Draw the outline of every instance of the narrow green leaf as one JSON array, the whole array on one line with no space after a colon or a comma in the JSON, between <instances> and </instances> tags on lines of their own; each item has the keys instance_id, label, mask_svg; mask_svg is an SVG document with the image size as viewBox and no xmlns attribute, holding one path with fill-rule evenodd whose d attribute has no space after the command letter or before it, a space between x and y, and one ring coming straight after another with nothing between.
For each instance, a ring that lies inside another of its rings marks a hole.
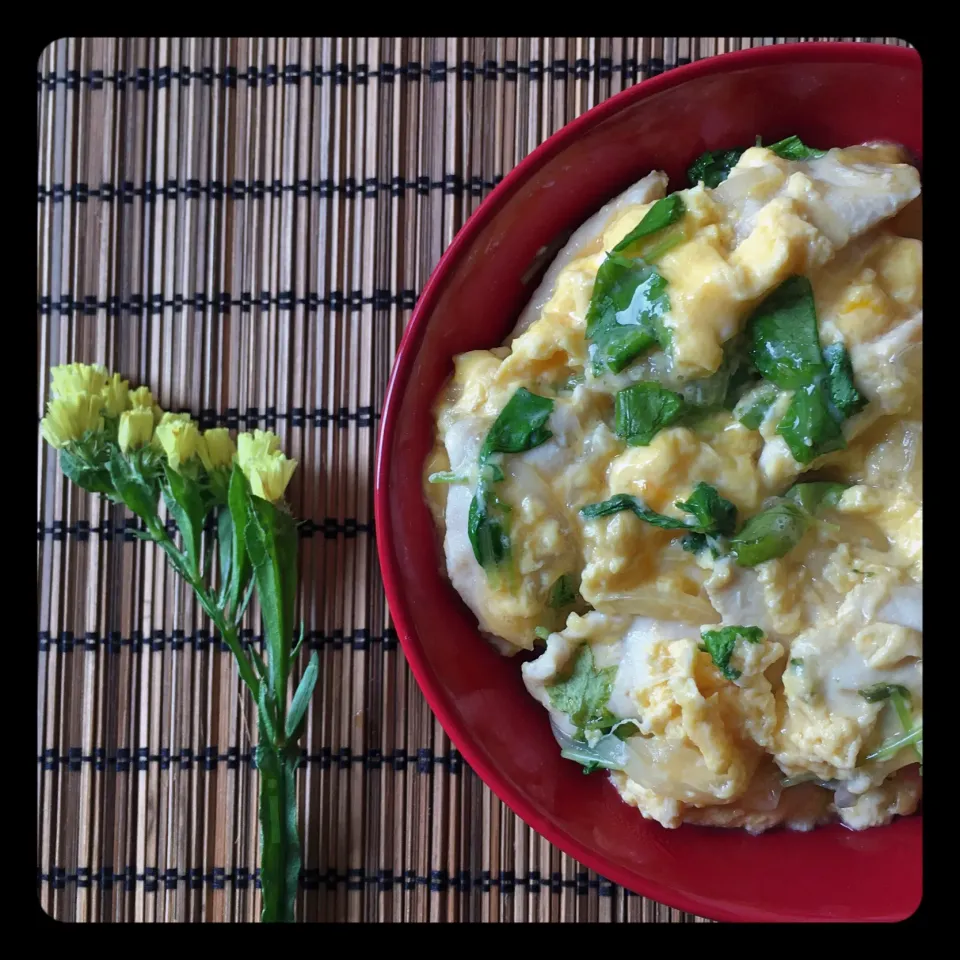
<instances>
[{"instance_id":1,"label":"narrow green leaf","mask_svg":"<svg viewBox=\"0 0 960 960\"><path fill-rule=\"evenodd\" d=\"M113 450L108 465L109 474L114 488L129 509L144 520L149 527L158 523L157 504L159 493L156 487L145 479L135 465L134 460L125 458L118 450Z\"/></svg>"},{"instance_id":2,"label":"narrow green leaf","mask_svg":"<svg viewBox=\"0 0 960 960\"><path fill-rule=\"evenodd\" d=\"M250 583L251 568L245 542L245 531L247 520L247 499L249 495L248 483L238 463L234 463L229 482L227 503L231 519L231 528L232 540L230 548L231 564L230 586L226 595L226 608L230 611L235 622L239 622L239 606L241 598Z\"/></svg>"},{"instance_id":3,"label":"narrow green leaf","mask_svg":"<svg viewBox=\"0 0 960 960\"><path fill-rule=\"evenodd\" d=\"M205 508L199 485L194 481L165 465L165 482L162 486L162 492L168 511L173 518L180 532L188 570L196 577L200 572L200 551Z\"/></svg>"},{"instance_id":4,"label":"narrow green leaf","mask_svg":"<svg viewBox=\"0 0 960 960\"><path fill-rule=\"evenodd\" d=\"M115 492L108 468L101 466L92 466L66 449L61 449L59 456L61 470L66 478L83 489L93 493L108 495Z\"/></svg>"},{"instance_id":5,"label":"narrow green leaf","mask_svg":"<svg viewBox=\"0 0 960 960\"><path fill-rule=\"evenodd\" d=\"M296 525L292 517L272 504L252 495L244 482L244 489L247 499L247 520L244 534L259 597L269 660L267 664L269 683L279 705L285 702L296 588L297 532Z\"/></svg>"},{"instance_id":6,"label":"narrow green leaf","mask_svg":"<svg viewBox=\"0 0 960 960\"><path fill-rule=\"evenodd\" d=\"M305 622L301 621L300 634L296 644L291 652L290 657L291 664L294 662L303 644L305 636Z\"/></svg>"},{"instance_id":7,"label":"narrow green leaf","mask_svg":"<svg viewBox=\"0 0 960 960\"><path fill-rule=\"evenodd\" d=\"M217 517L217 544L220 568L220 588L218 600L218 604L222 609L227 599L230 588L233 565L233 547L234 543L233 526L233 519L228 507L224 506L219 509Z\"/></svg>"},{"instance_id":8,"label":"narrow green leaf","mask_svg":"<svg viewBox=\"0 0 960 960\"><path fill-rule=\"evenodd\" d=\"M896 694L903 698L910 699L911 695L909 689L902 685L881 682L857 691L868 703L876 703L891 698Z\"/></svg>"},{"instance_id":9,"label":"narrow green leaf","mask_svg":"<svg viewBox=\"0 0 960 960\"><path fill-rule=\"evenodd\" d=\"M662 515L648 507L643 501L634 496L626 494L617 494L607 500L593 504L589 504L580 509L580 513L586 519L595 519L615 514L625 510L630 510L640 519L653 525L666 529L677 530L681 529L686 530L694 529L692 525L680 520Z\"/></svg>"},{"instance_id":10,"label":"narrow green leaf","mask_svg":"<svg viewBox=\"0 0 960 960\"><path fill-rule=\"evenodd\" d=\"M766 147L781 158L792 161L800 161L817 158L824 156L826 151L806 146L795 134L768 146Z\"/></svg>"},{"instance_id":11,"label":"narrow green leaf","mask_svg":"<svg viewBox=\"0 0 960 960\"><path fill-rule=\"evenodd\" d=\"M319 668L318 654L314 651L311 656L300 682L293 697L286 720L286 735L288 743L296 743L302 734L306 719L309 705L318 676Z\"/></svg>"},{"instance_id":12,"label":"narrow green leaf","mask_svg":"<svg viewBox=\"0 0 960 960\"><path fill-rule=\"evenodd\" d=\"M481 474L468 514L468 534L477 562L489 572L509 562L511 552L509 519L511 510L509 504L498 495L487 478Z\"/></svg>"},{"instance_id":13,"label":"narrow green leaf","mask_svg":"<svg viewBox=\"0 0 960 960\"><path fill-rule=\"evenodd\" d=\"M432 473L428 476L428 482L432 484L450 484L468 481L469 477L466 473L459 473L452 471L440 471Z\"/></svg>"},{"instance_id":14,"label":"narrow green leaf","mask_svg":"<svg viewBox=\"0 0 960 960\"><path fill-rule=\"evenodd\" d=\"M637 241L652 235L679 221L685 213L685 209L682 197L678 192L655 202L647 212L639 224L622 239L613 249L614 254L628 251Z\"/></svg>"}]
</instances>

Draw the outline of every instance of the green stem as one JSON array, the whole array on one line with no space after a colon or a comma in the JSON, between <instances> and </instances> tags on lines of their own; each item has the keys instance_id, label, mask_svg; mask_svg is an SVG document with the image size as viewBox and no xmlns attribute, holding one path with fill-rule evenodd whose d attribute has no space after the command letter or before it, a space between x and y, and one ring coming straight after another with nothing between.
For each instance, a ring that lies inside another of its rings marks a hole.
<instances>
[{"instance_id":1,"label":"green stem","mask_svg":"<svg viewBox=\"0 0 960 960\"><path fill-rule=\"evenodd\" d=\"M240 677L248 687L256 700L259 690L259 681L249 659L244 652L235 627L228 623L221 610L209 594L200 574L189 571L181 555L162 524L156 522L148 524L148 532L168 556L174 568L193 589L202 607L216 627L237 661Z\"/></svg>"},{"instance_id":2,"label":"green stem","mask_svg":"<svg viewBox=\"0 0 960 960\"><path fill-rule=\"evenodd\" d=\"M262 722L260 728L261 741L257 749L257 761L261 780L259 801L261 868L262 922L293 922L298 882L301 864L300 844L298 835L295 773L299 757L292 747L278 750L268 743Z\"/></svg>"}]
</instances>

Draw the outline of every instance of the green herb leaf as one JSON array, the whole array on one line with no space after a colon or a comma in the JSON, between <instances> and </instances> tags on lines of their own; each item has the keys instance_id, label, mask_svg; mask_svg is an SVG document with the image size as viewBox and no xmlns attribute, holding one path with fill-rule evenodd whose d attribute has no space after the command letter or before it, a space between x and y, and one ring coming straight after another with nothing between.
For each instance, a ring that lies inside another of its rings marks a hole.
<instances>
[{"instance_id":1,"label":"green herb leaf","mask_svg":"<svg viewBox=\"0 0 960 960\"><path fill-rule=\"evenodd\" d=\"M646 506L639 498L626 494L618 494L605 501L584 506L580 511L581 515L586 519L595 519L615 514L624 510L631 510L639 519L665 529L675 529L692 530L693 526L682 521L662 515Z\"/></svg>"},{"instance_id":2,"label":"green herb leaf","mask_svg":"<svg viewBox=\"0 0 960 960\"><path fill-rule=\"evenodd\" d=\"M640 725L634 720L627 719L619 722L612 728L611 733L621 740L626 740L641 733Z\"/></svg>"},{"instance_id":3,"label":"green herb leaf","mask_svg":"<svg viewBox=\"0 0 960 960\"><path fill-rule=\"evenodd\" d=\"M921 723L911 729L908 733L896 735L886 740L875 750L866 756L865 760L881 763L891 759L901 750L909 746L913 746L922 759L923 725Z\"/></svg>"},{"instance_id":4,"label":"green herb leaf","mask_svg":"<svg viewBox=\"0 0 960 960\"><path fill-rule=\"evenodd\" d=\"M675 505L686 512L690 513L695 517L698 533L728 536L733 534L736 524L737 510L734 504L719 495L718 490L701 480L686 501L677 501Z\"/></svg>"},{"instance_id":5,"label":"green herb leaf","mask_svg":"<svg viewBox=\"0 0 960 960\"><path fill-rule=\"evenodd\" d=\"M583 774L590 774L598 770L622 770L622 765L598 755L595 750L584 744L576 744L561 749L561 757L575 762L583 766Z\"/></svg>"},{"instance_id":6,"label":"green herb leaf","mask_svg":"<svg viewBox=\"0 0 960 960\"><path fill-rule=\"evenodd\" d=\"M743 395L733 408L733 416L748 429L758 430L769 409L775 402L779 394L779 390L774 384L767 381L761 381L758 385Z\"/></svg>"},{"instance_id":7,"label":"green herb leaf","mask_svg":"<svg viewBox=\"0 0 960 960\"><path fill-rule=\"evenodd\" d=\"M631 446L647 446L660 430L677 421L684 413L685 405L681 396L653 382L641 382L619 391L615 401L615 432Z\"/></svg>"},{"instance_id":8,"label":"green herb leaf","mask_svg":"<svg viewBox=\"0 0 960 960\"><path fill-rule=\"evenodd\" d=\"M692 164L687 173L691 186L695 186L702 181L707 188L714 189L728 177L729 173L736 165L746 148L739 147L726 150L710 151L705 152Z\"/></svg>"},{"instance_id":9,"label":"green herb leaf","mask_svg":"<svg viewBox=\"0 0 960 960\"><path fill-rule=\"evenodd\" d=\"M457 473L453 471L441 471L432 473L428 477L428 482L432 484L448 484L464 482L469 479L468 475L464 473Z\"/></svg>"},{"instance_id":10,"label":"green herb leaf","mask_svg":"<svg viewBox=\"0 0 960 960\"><path fill-rule=\"evenodd\" d=\"M547 606L553 609L559 609L571 605L576 601L578 590L576 574L563 574L552 586L547 599Z\"/></svg>"},{"instance_id":11,"label":"green herb leaf","mask_svg":"<svg viewBox=\"0 0 960 960\"><path fill-rule=\"evenodd\" d=\"M586 730L608 732L618 720L606 708L617 671L616 667L596 669L590 644L583 644L576 655L569 677L546 687L553 707L568 716L577 729L577 738L583 739Z\"/></svg>"},{"instance_id":12,"label":"green herb leaf","mask_svg":"<svg viewBox=\"0 0 960 960\"><path fill-rule=\"evenodd\" d=\"M622 239L613 249L613 253L622 253L627 251L638 241L662 230L680 220L686 211L680 193L676 193L655 202L647 212L639 224Z\"/></svg>"},{"instance_id":13,"label":"green herb leaf","mask_svg":"<svg viewBox=\"0 0 960 960\"><path fill-rule=\"evenodd\" d=\"M699 648L710 655L713 662L727 680L735 680L740 677L741 671L729 665L738 638L754 644L761 642L765 633L759 628L754 626L738 626L723 627L717 630L707 630L701 631L702 643Z\"/></svg>"},{"instance_id":14,"label":"green herb leaf","mask_svg":"<svg viewBox=\"0 0 960 960\"><path fill-rule=\"evenodd\" d=\"M866 407L867 400L857 389L854 383L852 364L848 353L842 342L836 342L825 349L822 354L829 372L830 395L833 404L847 419Z\"/></svg>"},{"instance_id":15,"label":"green herb leaf","mask_svg":"<svg viewBox=\"0 0 960 960\"><path fill-rule=\"evenodd\" d=\"M536 395L521 387L514 394L500 413L487 435L480 452L480 464L484 464L493 453L519 453L535 448L550 438L553 434L544 427L555 405L553 400Z\"/></svg>"},{"instance_id":16,"label":"green herb leaf","mask_svg":"<svg viewBox=\"0 0 960 960\"><path fill-rule=\"evenodd\" d=\"M842 416L831 407L825 380L821 379L798 388L794 393L783 417L776 428L776 433L784 438L794 459L801 464L807 464L825 454L846 448L846 443L841 426Z\"/></svg>"},{"instance_id":17,"label":"green herb leaf","mask_svg":"<svg viewBox=\"0 0 960 960\"><path fill-rule=\"evenodd\" d=\"M317 651L313 651L292 700L286 720L285 731L288 744L295 744L301 737L306 722L308 709L319 673L319 664Z\"/></svg>"},{"instance_id":18,"label":"green herb leaf","mask_svg":"<svg viewBox=\"0 0 960 960\"><path fill-rule=\"evenodd\" d=\"M848 486L847 484L835 482L811 482L797 484L790 488L784 496L794 502L810 515L816 514L821 508L836 507Z\"/></svg>"},{"instance_id":19,"label":"green herb leaf","mask_svg":"<svg viewBox=\"0 0 960 960\"><path fill-rule=\"evenodd\" d=\"M650 265L616 254L609 254L598 270L586 318L587 324L586 337L592 344L591 355L595 372L600 373L604 367L615 373L622 371L632 360L655 343L666 349L667 339L661 320L669 308L666 280Z\"/></svg>"},{"instance_id":20,"label":"green herb leaf","mask_svg":"<svg viewBox=\"0 0 960 960\"><path fill-rule=\"evenodd\" d=\"M536 639L546 641L549 637L551 632L548 628L541 626L537 626L534 630L534 635Z\"/></svg>"},{"instance_id":21,"label":"green herb leaf","mask_svg":"<svg viewBox=\"0 0 960 960\"><path fill-rule=\"evenodd\" d=\"M115 490L107 467L87 463L83 459L64 448L59 451L59 459L61 470L66 478L83 489L93 493L108 495L113 494Z\"/></svg>"},{"instance_id":22,"label":"green herb leaf","mask_svg":"<svg viewBox=\"0 0 960 960\"><path fill-rule=\"evenodd\" d=\"M169 514L174 520L181 534L184 555L188 570L192 576L198 577L200 573L200 550L206 507L199 485L194 481L164 465L166 483L162 487L162 492Z\"/></svg>"},{"instance_id":23,"label":"green herb leaf","mask_svg":"<svg viewBox=\"0 0 960 960\"><path fill-rule=\"evenodd\" d=\"M828 372L821 355L814 297L810 281L804 276L792 276L786 280L761 302L747 322L748 343L751 360L763 378L783 389L795 390L811 383L818 377L825 377Z\"/></svg>"},{"instance_id":24,"label":"green herb leaf","mask_svg":"<svg viewBox=\"0 0 960 960\"><path fill-rule=\"evenodd\" d=\"M510 556L509 517L512 508L493 491L491 480L481 474L468 514L468 534L477 562L488 572L499 567L508 561Z\"/></svg>"},{"instance_id":25,"label":"green herb leaf","mask_svg":"<svg viewBox=\"0 0 960 960\"><path fill-rule=\"evenodd\" d=\"M724 344L724 353L722 363L714 373L706 377L686 382L678 391L685 403L691 406L718 410L732 408L741 389L751 376L751 372L742 337L737 337Z\"/></svg>"},{"instance_id":26,"label":"green herb leaf","mask_svg":"<svg viewBox=\"0 0 960 960\"><path fill-rule=\"evenodd\" d=\"M797 136L793 135L766 147L781 158L792 161L801 161L825 156L826 151L806 146Z\"/></svg>"},{"instance_id":27,"label":"green herb leaf","mask_svg":"<svg viewBox=\"0 0 960 960\"><path fill-rule=\"evenodd\" d=\"M801 540L810 522L808 515L795 504L784 499L749 519L739 533L730 540L730 547L736 558L737 564L741 566L754 566L762 562L784 556Z\"/></svg>"},{"instance_id":28,"label":"green herb leaf","mask_svg":"<svg viewBox=\"0 0 960 960\"><path fill-rule=\"evenodd\" d=\"M911 696L909 689L902 685L880 682L867 688L858 690L859 695L863 697L868 703L876 703L890 698L895 694L909 700Z\"/></svg>"}]
</instances>

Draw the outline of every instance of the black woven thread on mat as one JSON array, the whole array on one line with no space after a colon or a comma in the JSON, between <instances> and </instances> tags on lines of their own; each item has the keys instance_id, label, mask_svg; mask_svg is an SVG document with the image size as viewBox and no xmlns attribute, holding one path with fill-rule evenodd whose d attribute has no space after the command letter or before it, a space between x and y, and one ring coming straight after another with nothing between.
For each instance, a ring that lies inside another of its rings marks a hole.
<instances>
[{"instance_id":1,"label":"black woven thread on mat","mask_svg":"<svg viewBox=\"0 0 960 960\"><path fill-rule=\"evenodd\" d=\"M166 650L204 652L210 650L222 653L230 653L230 649L215 632L199 629L188 632L177 628L168 634L161 630L147 631L134 630L127 638L117 630L103 635L95 631L79 632L63 629L59 633L48 630L38 630L38 652L45 653L71 654L75 651L95 653L101 650L117 655L128 648L133 654L162 653ZM398 649L397 633L391 628L385 628L380 632L363 627L354 629L347 634L341 627L330 631L311 630L304 633L304 645L309 651L321 649L363 651L379 647L385 652L394 652ZM252 629L244 628L240 633L240 643L243 648L255 647L262 651L264 647L264 638L261 634L254 635Z\"/></svg>"},{"instance_id":2,"label":"black woven thread on mat","mask_svg":"<svg viewBox=\"0 0 960 960\"><path fill-rule=\"evenodd\" d=\"M287 411L279 411L274 407L268 407L262 412L256 407L249 407L242 411L237 408L229 408L224 411L205 409L196 412L187 408L171 411L190 415L203 430L220 424L232 429L252 429L264 423L268 429L276 427L279 422L289 420L293 428L302 428L309 424L323 429L332 425L343 429L355 424L359 428L371 428L382 416L381 412L369 406L360 406L354 411L342 406L333 412L324 407L312 411L300 406ZM42 419L38 415L37 423Z\"/></svg>"},{"instance_id":3,"label":"black woven thread on mat","mask_svg":"<svg viewBox=\"0 0 960 960\"><path fill-rule=\"evenodd\" d=\"M162 770L176 769L185 770L196 769L202 772L214 772L221 763L229 769L238 769L241 765L256 769L255 753L251 750L241 751L236 745L223 751L214 744L195 749L187 747L160 749L159 753L151 753L148 747L117 748L115 753L107 754L105 748L98 747L86 754L80 746L69 747L64 754L55 748L46 748L38 758L38 763L44 771L64 770L68 772L81 772L86 765L92 765L97 772L114 771L118 773L141 772L156 764ZM431 747L422 747L414 751L398 748L386 754L378 748L370 748L363 754L354 754L349 747L321 747L316 752L300 751L301 765L317 765L321 770L350 768L354 764L362 764L366 770L390 769L399 772L411 769L420 774L431 774L436 767L443 767L450 775L458 775L465 765L462 757L456 749L436 755Z\"/></svg>"},{"instance_id":4,"label":"black woven thread on mat","mask_svg":"<svg viewBox=\"0 0 960 960\"><path fill-rule=\"evenodd\" d=\"M295 183L285 183L278 178L268 182L261 179L248 182L238 179L228 182L213 180L203 182L190 178L183 183L171 178L162 184L147 180L139 186L130 181L124 181L118 185L108 182L93 186L83 182L70 185L56 183L50 186L38 185L38 202L64 203L67 199L79 203L95 200L106 203L115 202L132 204L138 198L149 204L159 200L176 200L179 196L188 199L231 200L277 198L291 192L300 197L308 197L315 194L321 198L333 197L374 199L383 191L400 198L408 190L422 196L441 189L446 196L480 196L501 182L504 175L499 174L490 179L472 176L465 179L458 174L445 174L439 181L423 174L409 180L398 175L389 180L345 178L341 184L327 178L315 182L300 180Z\"/></svg>"},{"instance_id":5,"label":"black woven thread on mat","mask_svg":"<svg viewBox=\"0 0 960 960\"><path fill-rule=\"evenodd\" d=\"M201 291L186 295L177 292L171 296L153 292L131 294L124 298L114 295L104 300L90 294L78 300L69 292L64 292L56 300L50 295L42 295L37 304L38 313L42 316L55 314L66 315L77 313L93 317L103 310L110 316L129 314L156 315L167 309L177 313L186 309L205 310L210 309L215 313L225 313L237 307L243 313L274 307L281 311L290 311L299 305L312 312L324 308L331 311L360 310L367 305L377 310L387 310L393 306L412 311L420 294L416 290L403 290L396 292L386 289L378 289L369 294L359 290L346 292L334 290L324 294L314 293L298 294L294 291L282 291L275 294L269 291L243 292L237 297L228 292L219 291L209 294Z\"/></svg>"},{"instance_id":6,"label":"black woven thread on mat","mask_svg":"<svg viewBox=\"0 0 960 960\"><path fill-rule=\"evenodd\" d=\"M69 524L62 519L37 520L37 541L41 542L49 539L55 542L69 540L84 543L94 536L105 542L121 539L125 542L141 542L135 532L145 533L146 527L142 520L129 517L120 522L104 519L95 525L83 519ZM331 540L341 537L352 539L362 535L375 536L374 522L363 522L353 518L326 518L321 521L305 520L299 523L298 532L301 539L316 537ZM172 537L176 532L175 522L169 518L166 522L166 530Z\"/></svg>"},{"instance_id":7,"label":"black woven thread on mat","mask_svg":"<svg viewBox=\"0 0 960 960\"><path fill-rule=\"evenodd\" d=\"M494 874L489 871L473 872L466 869L450 873L445 870L434 870L424 877L411 870L398 874L391 868L382 868L371 874L357 867L340 874L335 869L304 868L299 874L299 887L304 890L333 890L342 885L353 891L375 886L381 892L399 887L409 892L423 886L433 892L449 892L467 894L474 892L508 896L520 891L557 893L571 889L580 897L595 889L601 897L612 897L618 886L603 878L591 878L586 871L578 871L572 879L557 872L545 875L535 870L524 876L509 870ZM44 870L37 868L37 886L46 883L59 890L71 884L81 888L99 887L104 893L116 886L131 893L137 884L143 884L145 893L157 893L162 883L164 891L176 889L178 885L187 884L190 889L224 889L228 883L238 889L247 889L252 879L256 888L260 888L259 869L215 867L205 873L198 867L185 873L176 867L160 868L148 867L141 871L129 865L121 872L111 867L97 868L79 867L73 872L60 865ZM626 896L639 896L631 891L619 887Z\"/></svg>"},{"instance_id":8,"label":"black woven thread on mat","mask_svg":"<svg viewBox=\"0 0 960 960\"><path fill-rule=\"evenodd\" d=\"M548 63L535 59L528 62L484 60L482 64L467 60L451 65L444 61L421 62L412 60L400 65L385 61L372 69L364 62L353 66L340 62L327 69L320 66L305 68L298 63L270 64L261 69L253 66L242 72L231 64L218 70L209 65L194 70L185 65L176 70L169 66L141 67L106 74L101 70L37 73L37 90L53 89L61 85L72 91L88 85L91 90L103 90L107 84L119 87L133 85L137 90L145 91L154 86L164 90L174 83L189 87L195 80L208 87L217 83L228 89L244 82L252 87L296 84L307 78L316 86L330 80L336 85L350 83L364 86L372 79L391 84L397 79L413 83L425 79L432 83L444 83L452 74L464 81L505 79L512 82L522 76L536 82L546 77L584 79L591 77L607 79L618 73L635 82L643 74L650 77L691 61L680 56L675 63L665 63L662 57L652 57L644 63L632 57L616 63L610 58L602 57L597 60L557 58Z\"/></svg>"},{"instance_id":9,"label":"black woven thread on mat","mask_svg":"<svg viewBox=\"0 0 960 960\"><path fill-rule=\"evenodd\" d=\"M97 652L103 649L113 654L128 649L135 654L155 652L191 650L197 652L212 650L229 654L230 649L217 634L204 629L189 631L175 629L169 633L159 630L145 632L137 630L125 637L118 631L102 634L93 631L79 632L64 629L58 633L48 630L38 630L38 651L44 653L55 651L62 654L78 651ZM340 627L328 633L318 630L304 631L304 646L310 650L326 649L363 651L380 646L386 652L397 650L397 634L391 627L379 631L358 627L346 634ZM263 651L264 637L247 628L240 631L240 641L243 648L255 647Z\"/></svg>"}]
</instances>

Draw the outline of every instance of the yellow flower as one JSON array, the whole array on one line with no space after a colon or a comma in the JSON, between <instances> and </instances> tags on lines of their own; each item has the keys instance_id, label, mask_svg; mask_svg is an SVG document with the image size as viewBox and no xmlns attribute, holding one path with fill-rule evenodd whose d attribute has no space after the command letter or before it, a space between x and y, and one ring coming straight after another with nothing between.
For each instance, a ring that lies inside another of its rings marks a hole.
<instances>
[{"instance_id":1,"label":"yellow flower","mask_svg":"<svg viewBox=\"0 0 960 960\"><path fill-rule=\"evenodd\" d=\"M219 467L229 467L236 452L236 447L227 428L212 428L204 431L198 450L198 454L205 468L209 472Z\"/></svg>"},{"instance_id":2,"label":"yellow flower","mask_svg":"<svg viewBox=\"0 0 960 960\"><path fill-rule=\"evenodd\" d=\"M152 410L155 424L159 423L163 416L163 412L160 407L156 403L149 387L141 386L129 393L129 403L130 409L147 409Z\"/></svg>"},{"instance_id":3,"label":"yellow flower","mask_svg":"<svg viewBox=\"0 0 960 960\"><path fill-rule=\"evenodd\" d=\"M180 466L197 454L202 438L195 424L187 414L177 414L166 412L162 417L155 431L154 440L164 452L171 469L179 473Z\"/></svg>"},{"instance_id":4,"label":"yellow flower","mask_svg":"<svg viewBox=\"0 0 960 960\"><path fill-rule=\"evenodd\" d=\"M104 411L108 416L117 417L128 408L129 382L121 379L119 374L114 373L107 380L101 391L104 401Z\"/></svg>"},{"instance_id":5,"label":"yellow flower","mask_svg":"<svg viewBox=\"0 0 960 960\"><path fill-rule=\"evenodd\" d=\"M51 368L52 392L56 398L64 398L81 395L96 396L100 394L108 379L108 371L101 365L89 365L78 363L72 363Z\"/></svg>"},{"instance_id":6,"label":"yellow flower","mask_svg":"<svg viewBox=\"0 0 960 960\"><path fill-rule=\"evenodd\" d=\"M254 495L274 503L281 499L297 465L297 461L289 459L280 451L280 439L270 431L255 430L250 433L239 433L237 440L237 456L238 462L248 481Z\"/></svg>"},{"instance_id":7,"label":"yellow flower","mask_svg":"<svg viewBox=\"0 0 960 960\"><path fill-rule=\"evenodd\" d=\"M298 463L279 452L275 452L246 460L246 464L241 467L250 484L251 492L262 499L274 502L281 500Z\"/></svg>"},{"instance_id":8,"label":"yellow flower","mask_svg":"<svg viewBox=\"0 0 960 960\"><path fill-rule=\"evenodd\" d=\"M251 432L244 432L239 434L237 439L238 461L242 469L246 472L246 464L256 458L273 454L280 450L280 438L271 432L257 429Z\"/></svg>"},{"instance_id":9,"label":"yellow flower","mask_svg":"<svg viewBox=\"0 0 960 960\"><path fill-rule=\"evenodd\" d=\"M103 404L103 398L82 393L51 400L47 406L47 416L41 420L41 432L45 440L58 450L73 441L77 441L88 431L99 431L103 429L103 419L101 415Z\"/></svg>"},{"instance_id":10,"label":"yellow flower","mask_svg":"<svg viewBox=\"0 0 960 960\"><path fill-rule=\"evenodd\" d=\"M134 408L136 409L121 412L118 434L118 442L123 453L127 453L131 450L138 449L151 441L154 428L153 412L148 408L144 409Z\"/></svg>"}]
</instances>

